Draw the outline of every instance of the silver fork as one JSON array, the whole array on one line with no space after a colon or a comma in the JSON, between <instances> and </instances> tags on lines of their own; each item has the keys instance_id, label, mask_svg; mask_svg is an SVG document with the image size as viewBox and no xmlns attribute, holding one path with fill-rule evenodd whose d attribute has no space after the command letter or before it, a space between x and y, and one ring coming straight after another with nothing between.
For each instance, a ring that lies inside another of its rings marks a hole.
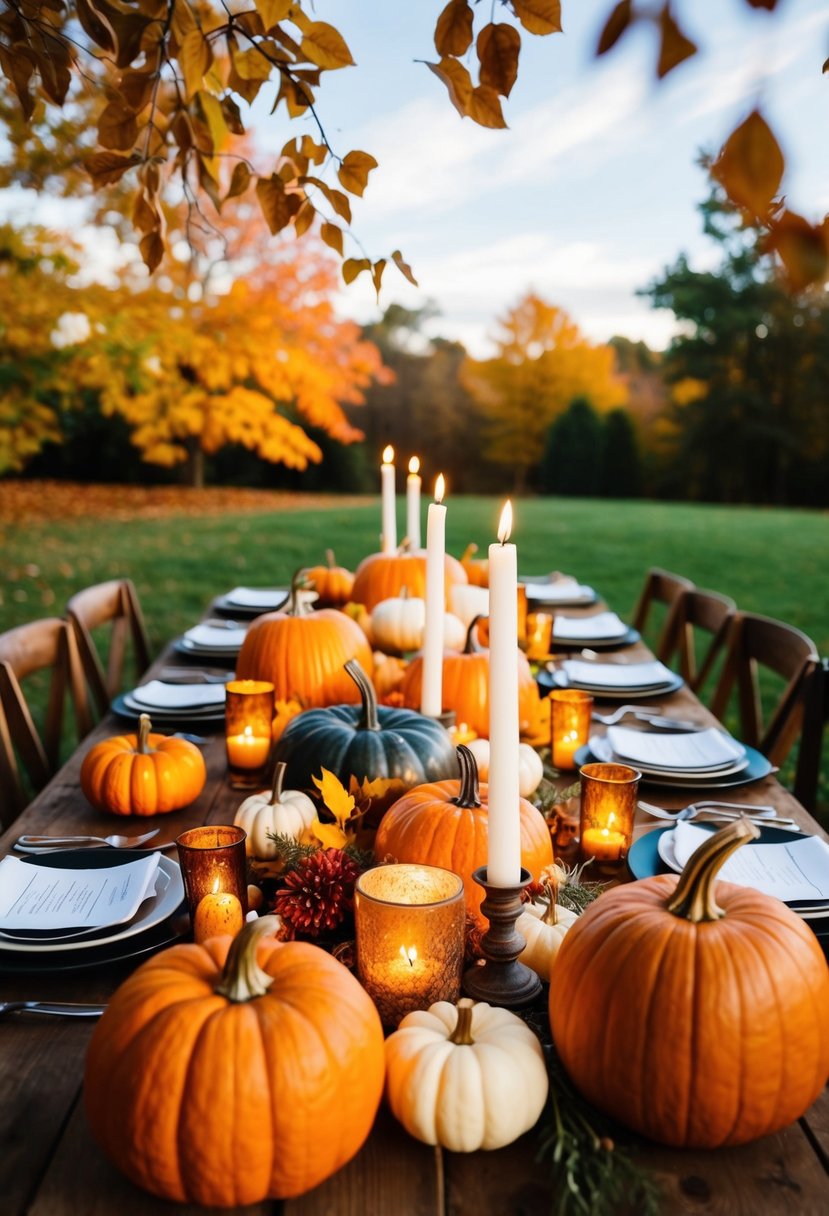
<instances>
[{"instance_id":1,"label":"silver fork","mask_svg":"<svg viewBox=\"0 0 829 1216\"><path fill-rule=\"evenodd\" d=\"M591 716L593 720L607 726L616 725L626 714L632 714L645 718L660 714L659 707L640 706L631 704L624 704L608 714L601 714L594 711Z\"/></svg>"},{"instance_id":2,"label":"silver fork","mask_svg":"<svg viewBox=\"0 0 829 1216\"><path fill-rule=\"evenodd\" d=\"M784 827L798 831L801 827L792 819L778 816L774 807L766 804L739 804L720 802L715 800L701 801L693 803L678 811L670 811L640 800L638 804L641 809L653 817L674 822L692 820L702 814L731 821L739 818L745 814L752 822Z\"/></svg>"},{"instance_id":3,"label":"silver fork","mask_svg":"<svg viewBox=\"0 0 829 1216\"><path fill-rule=\"evenodd\" d=\"M146 833L137 836L113 835L102 837L91 835L74 835L60 836L38 835L22 835L15 843L15 848L24 852L39 852L62 848L110 846L116 848L138 848L156 836L161 829L157 828Z\"/></svg>"},{"instance_id":4,"label":"silver fork","mask_svg":"<svg viewBox=\"0 0 829 1216\"><path fill-rule=\"evenodd\" d=\"M0 1015L11 1012L24 1011L58 1016L81 1017L100 1017L107 1007L103 1005L36 1001L8 1001L0 1003Z\"/></svg>"}]
</instances>

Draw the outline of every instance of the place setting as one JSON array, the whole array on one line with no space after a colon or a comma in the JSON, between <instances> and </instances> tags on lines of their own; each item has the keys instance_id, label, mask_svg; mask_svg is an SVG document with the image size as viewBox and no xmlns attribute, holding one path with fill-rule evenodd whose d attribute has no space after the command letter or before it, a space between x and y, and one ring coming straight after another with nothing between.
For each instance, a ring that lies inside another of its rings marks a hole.
<instances>
[{"instance_id":1,"label":"place setting","mask_svg":"<svg viewBox=\"0 0 829 1216\"><path fill-rule=\"evenodd\" d=\"M597 602L597 593L591 586L579 583L574 577L557 574L545 576L521 576L518 581L524 587L528 601L536 605L558 607L587 607Z\"/></svg>"},{"instance_id":2,"label":"place setting","mask_svg":"<svg viewBox=\"0 0 829 1216\"><path fill-rule=\"evenodd\" d=\"M213 603L214 610L223 615L253 618L264 613L278 610L287 603L290 593L290 587L258 587L238 586L225 593L218 596Z\"/></svg>"},{"instance_id":3,"label":"place setting","mask_svg":"<svg viewBox=\"0 0 829 1216\"><path fill-rule=\"evenodd\" d=\"M772 772L773 767L766 757L754 749L736 741L724 730L714 727L686 731L658 729L645 722L642 729L619 725L611 725L604 736L593 735L575 755L578 765L595 761L633 765L641 773L643 782L673 788L715 788L746 784L760 779Z\"/></svg>"},{"instance_id":4,"label":"place setting","mask_svg":"<svg viewBox=\"0 0 829 1216\"><path fill-rule=\"evenodd\" d=\"M203 725L217 725L224 721L226 694L226 682L196 683L183 683L152 680L114 698L111 711L120 717L138 722L142 714L150 714L155 725L177 725L183 723L199 723Z\"/></svg>"},{"instance_id":5,"label":"place setting","mask_svg":"<svg viewBox=\"0 0 829 1216\"><path fill-rule=\"evenodd\" d=\"M173 649L179 655L183 655L189 658L219 662L234 662L245 639L248 623L241 624L232 619L210 618L192 627L173 641Z\"/></svg>"},{"instance_id":6,"label":"place setting","mask_svg":"<svg viewBox=\"0 0 829 1216\"><path fill-rule=\"evenodd\" d=\"M554 689L572 688L588 692L604 700L645 699L669 695L681 688L684 682L682 677L657 660L630 662L573 657L553 661L536 676L542 695Z\"/></svg>"}]
</instances>

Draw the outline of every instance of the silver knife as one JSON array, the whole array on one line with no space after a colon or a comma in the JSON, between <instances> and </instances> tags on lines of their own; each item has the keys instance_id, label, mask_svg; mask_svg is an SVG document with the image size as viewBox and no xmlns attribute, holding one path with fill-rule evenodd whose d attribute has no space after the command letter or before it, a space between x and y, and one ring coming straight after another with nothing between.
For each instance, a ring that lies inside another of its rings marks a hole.
<instances>
[{"instance_id":1,"label":"silver knife","mask_svg":"<svg viewBox=\"0 0 829 1216\"><path fill-rule=\"evenodd\" d=\"M106 1005L94 1004L36 1001L8 1001L0 1003L0 1015L11 1012L25 1011L58 1016L81 1017L99 1017L106 1010Z\"/></svg>"}]
</instances>

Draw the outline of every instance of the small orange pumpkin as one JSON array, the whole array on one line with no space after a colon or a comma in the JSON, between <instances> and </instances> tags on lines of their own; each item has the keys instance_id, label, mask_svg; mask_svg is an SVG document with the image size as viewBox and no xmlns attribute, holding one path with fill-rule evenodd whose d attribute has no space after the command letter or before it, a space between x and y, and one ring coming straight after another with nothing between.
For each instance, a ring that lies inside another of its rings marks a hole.
<instances>
[{"instance_id":1,"label":"small orange pumpkin","mask_svg":"<svg viewBox=\"0 0 829 1216\"><path fill-rule=\"evenodd\" d=\"M81 790L96 809L120 815L147 816L174 811L195 801L206 783L206 766L200 750L192 743L184 739L151 733L151 720L147 714L140 714L138 734L113 736L93 746L84 758L80 773Z\"/></svg>"},{"instance_id":2,"label":"small orange pumpkin","mask_svg":"<svg viewBox=\"0 0 829 1216\"><path fill-rule=\"evenodd\" d=\"M93 1034L87 1053L84 1092L87 1115L95 1138L111 1161L135 1184L163 1198L189 1204L238 1209L264 1200L302 1195L336 1171L358 1151L369 1134L383 1092L384 1040L379 1016L370 998L349 971L318 946L297 942L257 941L278 928L278 917L255 920L236 937L171 947L144 964L117 990Z\"/></svg>"},{"instance_id":3,"label":"small orange pumpkin","mask_svg":"<svg viewBox=\"0 0 829 1216\"><path fill-rule=\"evenodd\" d=\"M467 546L461 558L461 563L467 575L468 580L471 585L488 588L489 584L489 568L487 559L477 559L473 556L478 552L478 545L471 541Z\"/></svg>"},{"instance_id":4,"label":"small orange pumpkin","mask_svg":"<svg viewBox=\"0 0 829 1216\"><path fill-rule=\"evenodd\" d=\"M363 559L356 572L351 597L353 601L364 604L370 613L379 602L399 596L404 587L408 588L409 596L425 599L426 559L424 552L409 553L404 551L390 554L376 553ZM459 561L447 553L445 560L445 582L446 604L448 609L450 589L453 584L467 584L467 575Z\"/></svg>"},{"instance_id":5,"label":"small orange pumpkin","mask_svg":"<svg viewBox=\"0 0 829 1216\"><path fill-rule=\"evenodd\" d=\"M341 607L350 600L354 579L354 573L336 564L334 551L329 548L326 552L326 564L309 568L303 571L304 577L311 582L318 596L317 604L321 607Z\"/></svg>"},{"instance_id":6,"label":"small orange pumpkin","mask_svg":"<svg viewBox=\"0 0 829 1216\"><path fill-rule=\"evenodd\" d=\"M236 672L238 678L268 680L274 683L276 700L298 700L307 708L359 701L359 692L344 670L344 663L355 658L368 671L371 667L371 651L364 633L350 617L335 609L312 610L302 605L299 595L301 576L297 575L293 580L289 605L286 611L267 613L255 619L249 628L237 659Z\"/></svg>"},{"instance_id":7,"label":"small orange pumpkin","mask_svg":"<svg viewBox=\"0 0 829 1216\"><path fill-rule=\"evenodd\" d=\"M478 647L476 637L478 617L469 626L464 652L444 652L442 684L442 710L455 710L457 721L466 723L478 736L489 738L489 651ZM533 735L540 709L540 700L538 688L527 660L516 643L516 660L519 689L519 728L522 735ZM408 666L402 684L404 703L407 707L420 709L422 680L422 657L414 657Z\"/></svg>"},{"instance_id":8,"label":"small orange pumpkin","mask_svg":"<svg viewBox=\"0 0 829 1216\"><path fill-rule=\"evenodd\" d=\"M375 838L374 853L378 861L389 855L399 861L432 865L451 870L463 879L467 911L481 922L480 906L484 897L483 889L472 879L473 871L487 863L488 824L487 785L479 786L476 762L470 750L461 744L457 750L462 777L418 786L408 791L391 806L381 821ZM553 849L549 830L543 815L527 800L519 798L521 864L538 880L542 870L553 863Z\"/></svg>"}]
</instances>

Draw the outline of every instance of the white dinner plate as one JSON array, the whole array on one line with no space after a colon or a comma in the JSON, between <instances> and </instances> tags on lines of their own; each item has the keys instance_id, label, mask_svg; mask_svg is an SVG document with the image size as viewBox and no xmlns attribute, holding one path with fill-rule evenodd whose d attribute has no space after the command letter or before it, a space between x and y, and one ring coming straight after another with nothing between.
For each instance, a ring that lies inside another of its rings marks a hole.
<instances>
[{"instance_id":1,"label":"white dinner plate","mask_svg":"<svg viewBox=\"0 0 829 1216\"><path fill-rule=\"evenodd\" d=\"M589 750L601 762L622 764L636 769L644 775L656 779L676 779L686 782L704 782L737 774L748 768L749 764L748 754L731 763L706 769L663 768L632 760L616 754L604 736L594 736L589 741Z\"/></svg>"}]
</instances>

